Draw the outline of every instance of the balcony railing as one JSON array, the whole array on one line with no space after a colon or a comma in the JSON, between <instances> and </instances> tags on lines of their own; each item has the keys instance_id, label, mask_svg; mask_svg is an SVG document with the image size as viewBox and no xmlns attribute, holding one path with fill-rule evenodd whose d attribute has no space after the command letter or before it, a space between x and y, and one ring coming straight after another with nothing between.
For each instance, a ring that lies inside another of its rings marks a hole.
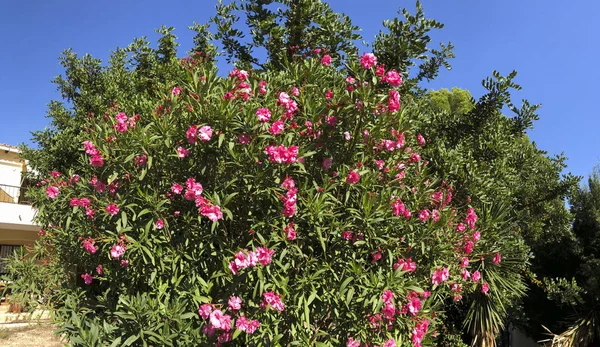
<instances>
[{"instance_id":1,"label":"balcony railing","mask_svg":"<svg viewBox=\"0 0 600 347\"><path fill-rule=\"evenodd\" d=\"M0 184L0 202L6 203L25 204L32 204L25 196L25 187L21 186L14 186L10 185Z\"/></svg>"}]
</instances>

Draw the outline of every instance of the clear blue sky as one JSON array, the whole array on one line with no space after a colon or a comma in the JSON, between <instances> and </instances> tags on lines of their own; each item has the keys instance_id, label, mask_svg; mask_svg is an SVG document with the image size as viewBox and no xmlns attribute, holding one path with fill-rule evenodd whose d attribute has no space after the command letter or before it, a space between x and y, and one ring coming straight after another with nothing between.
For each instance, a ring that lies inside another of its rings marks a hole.
<instances>
[{"instance_id":1,"label":"clear blue sky","mask_svg":"<svg viewBox=\"0 0 600 347\"><path fill-rule=\"evenodd\" d=\"M444 71L431 88L458 87L469 89L478 98L483 92L480 82L495 69L505 74L514 69L518 70L517 82L523 86L523 91L517 95L543 105L538 122L530 135L539 147L554 155L563 152L569 157L568 170L579 175L587 175L600 160L600 136L597 132L600 124L596 109L599 89L600 69L598 65L600 32L597 21L600 16L600 1L520 0L486 1L476 0L423 0L426 15L445 23L446 27L433 35L434 40L452 41L456 48L452 71ZM17 144L30 141L30 131L45 127L49 123L45 117L46 105L50 100L60 98L50 79L63 72L57 58L62 50L71 46L78 54L88 53L105 60L112 48L128 45L135 37L148 36L152 42L158 36L152 31L162 24L175 27L183 53L190 48L192 35L186 28L194 22L204 23L213 13L216 0L144 1L120 0L88 1L62 0L38 1L0 1L0 29L3 49L0 58L0 143ZM372 0L367 1L331 0L333 9L347 13L363 30L363 37L369 42L381 27L381 20L390 18L401 5L414 9L414 1Z\"/></svg>"}]
</instances>

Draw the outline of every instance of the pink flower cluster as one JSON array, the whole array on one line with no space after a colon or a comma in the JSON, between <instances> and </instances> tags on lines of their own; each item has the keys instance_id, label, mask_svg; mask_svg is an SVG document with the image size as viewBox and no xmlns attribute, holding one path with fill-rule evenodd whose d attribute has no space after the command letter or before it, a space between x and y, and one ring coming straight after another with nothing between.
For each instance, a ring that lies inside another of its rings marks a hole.
<instances>
[{"instance_id":1,"label":"pink flower cluster","mask_svg":"<svg viewBox=\"0 0 600 347\"><path fill-rule=\"evenodd\" d=\"M119 211L119 207L115 204L110 203L112 204L107 205L105 209L107 213L111 215L111 216L115 216Z\"/></svg>"},{"instance_id":2,"label":"pink flower cluster","mask_svg":"<svg viewBox=\"0 0 600 347\"><path fill-rule=\"evenodd\" d=\"M385 82L389 83L392 87L396 87L401 85L402 83L402 79L401 75L395 70L393 69L388 72L384 76L382 79L383 82Z\"/></svg>"},{"instance_id":3,"label":"pink flower cluster","mask_svg":"<svg viewBox=\"0 0 600 347\"><path fill-rule=\"evenodd\" d=\"M139 115L137 115L133 117L128 118L124 112L121 112L114 116L117 122L115 126L115 130L120 133L124 133L125 132L130 128L135 128L135 124L138 119L139 119Z\"/></svg>"},{"instance_id":4,"label":"pink flower cluster","mask_svg":"<svg viewBox=\"0 0 600 347\"><path fill-rule=\"evenodd\" d=\"M293 118L293 114L298 110L298 106L295 100L292 99L287 93L283 92L281 92L278 97L277 104L278 105L284 107L285 111L283 119L289 119Z\"/></svg>"},{"instance_id":5,"label":"pink flower cluster","mask_svg":"<svg viewBox=\"0 0 600 347\"><path fill-rule=\"evenodd\" d=\"M390 90L388 96L388 112L393 113L397 112L400 108L400 96L397 90Z\"/></svg>"},{"instance_id":6,"label":"pink flower cluster","mask_svg":"<svg viewBox=\"0 0 600 347\"><path fill-rule=\"evenodd\" d=\"M350 171L352 172L349 172L347 177L346 179L346 183L350 184L354 184L358 183L360 179L360 175L359 173L355 171Z\"/></svg>"},{"instance_id":7,"label":"pink flower cluster","mask_svg":"<svg viewBox=\"0 0 600 347\"><path fill-rule=\"evenodd\" d=\"M121 258L124 254L126 250L126 246L125 245L121 243L116 243L118 244L114 244L110 252L111 256L113 259L117 259Z\"/></svg>"},{"instance_id":8,"label":"pink flower cluster","mask_svg":"<svg viewBox=\"0 0 600 347\"><path fill-rule=\"evenodd\" d=\"M101 167L104 165L104 161L102 156L101 156L100 152L91 141L84 141L84 147L87 154L90 155L90 164L95 167Z\"/></svg>"},{"instance_id":9,"label":"pink flower cluster","mask_svg":"<svg viewBox=\"0 0 600 347\"><path fill-rule=\"evenodd\" d=\"M422 347L422 341L427 332L429 325L429 320L426 318L422 318L424 319L417 323L411 334L411 341L414 347Z\"/></svg>"},{"instance_id":10,"label":"pink flower cluster","mask_svg":"<svg viewBox=\"0 0 600 347\"><path fill-rule=\"evenodd\" d=\"M95 241L94 239L90 238L83 240L82 243L83 248L89 253L91 254L95 254L97 252L98 248L98 247L94 245Z\"/></svg>"},{"instance_id":11,"label":"pink flower cluster","mask_svg":"<svg viewBox=\"0 0 600 347\"><path fill-rule=\"evenodd\" d=\"M433 285L439 285L445 281L448 280L449 276L449 270L448 268L444 268L440 269L436 267L436 269L432 275L432 281Z\"/></svg>"},{"instance_id":12,"label":"pink flower cluster","mask_svg":"<svg viewBox=\"0 0 600 347\"><path fill-rule=\"evenodd\" d=\"M196 207L200 208L199 209L199 213L207 218L212 221L215 222L223 218L223 214L219 206L213 204L207 199L201 196L203 189L202 185L200 183L196 182L194 178L188 178L186 181L186 190L184 194L184 197L186 200L195 201ZM180 194L182 189L181 185L174 183L171 189L175 194Z\"/></svg>"},{"instance_id":13,"label":"pink flower cluster","mask_svg":"<svg viewBox=\"0 0 600 347\"><path fill-rule=\"evenodd\" d=\"M420 310L422 306L422 302L417 293L413 291L411 291L407 296L408 303L404 305L401 311L404 315L408 313L413 316L416 316Z\"/></svg>"},{"instance_id":14,"label":"pink flower cluster","mask_svg":"<svg viewBox=\"0 0 600 347\"><path fill-rule=\"evenodd\" d=\"M263 308L267 309L269 306L276 310L280 312L284 311L285 307L285 306L281 300L280 295L277 293L269 291L263 293L263 299L264 299L260 306Z\"/></svg>"},{"instance_id":15,"label":"pink flower cluster","mask_svg":"<svg viewBox=\"0 0 600 347\"><path fill-rule=\"evenodd\" d=\"M259 263L265 266L269 264L272 260L272 256L275 252L274 250L270 250L265 247L258 247L253 251L241 250L236 253L233 260L229 264L229 268L231 272L235 275L242 269L255 266Z\"/></svg>"},{"instance_id":16,"label":"pink flower cluster","mask_svg":"<svg viewBox=\"0 0 600 347\"><path fill-rule=\"evenodd\" d=\"M248 320L245 316L241 315L236 321L236 329L242 331L243 331L249 334L253 334L260 326L260 322L257 320Z\"/></svg>"},{"instance_id":17,"label":"pink flower cluster","mask_svg":"<svg viewBox=\"0 0 600 347\"><path fill-rule=\"evenodd\" d=\"M282 183L282 188L287 190L286 194L282 198L284 204L284 208L282 214L286 217L290 218L294 216L297 210L297 204L296 206L297 198L297 194L298 190L295 186L294 180L290 177L286 177L286 178Z\"/></svg>"},{"instance_id":18,"label":"pink flower cluster","mask_svg":"<svg viewBox=\"0 0 600 347\"><path fill-rule=\"evenodd\" d=\"M195 144L198 137L203 142L209 142L213 134L213 129L209 126L203 126L198 129L196 125L191 125L186 132L186 137L189 144Z\"/></svg>"},{"instance_id":19,"label":"pink flower cluster","mask_svg":"<svg viewBox=\"0 0 600 347\"><path fill-rule=\"evenodd\" d=\"M286 238L291 241L296 239L296 231L294 227L296 225L292 222L290 222L284 229L284 233L286 234Z\"/></svg>"},{"instance_id":20,"label":"pink flower cluster","mask_svg":"<svg viewBox=\"0 0 600 347\"><path fill-rule=\"evenodd\" d=\"M393 213L396 217L397 216L403 215L407 220L411 218L411 213L409 209L405 207L404 203L399 199L397 199L392 203L392 207Z\"/></svg>"},{"instance_id":21,"label":"pink flower cluster","mask_svg":"<svg viewBox=\"0 0 600 347\"><path fill-rule=\"evenodd\" d=\"M360 63L364 69L369 69L374 66L377 65L377 57L372 53L365 53L361 56L360 61Z\"/></svg>"},{"instance_id":22,"label":"pink flower cluster","mask_svg":"<svg viewBox=\"0 0 600 347\"><path fill-rule=\"evenodd\" d=\"M93 281L93 276L91 274L87 273L83 274L82 273L81 277L86 285L91 285Z\"/></svg>"},{"instance_id":23,"label":"pink flower cluster","mask_svg":"<svg viewBox=\"0 0 600 347\"><path fill-rule=\"evenodd\" d=\"M297 161L298 147L294 146L286 147L280 144L278 147L272 146L266 146L265 149L266 154L270 157L267 159L271 162L282 163L293 163Z\"/></svg>"},{"instance_id":24,"label":"pink flower cluster","mask_svg":"<svg viewBox=\"0 0 600 347\"><path fill-rule=\"evenodd\" d=\"M269 122L271 117L271 111L267 108L260 108L256 111L256 115L259 121L262 122Z\"/></svg>"},{"instance_id":25,"label":"pink flower cluster","mask_svg":"<svg viewBox=\"0 0 600 347\"><path fill-rule=\"evenodd\" d=\"M475 224L477 221L478 217L473 208L471 207L469 207L467 213L467 215L465 219L465 222L470 229L473 230L475 229Z\"/></svg>"},{"instance_id":26,"label":"pink flower cluster","mask_svg":"<svg viewBox=\"0 0 600 347\"><path fill-rule=\"evenodd\" d=\"M47 186L46 193L47 197L51 199L56 199L59 193L59 188L55 186L49 186L48 188Z\"/></svg>"},{"instance_id":27,"label":"pink flower cluster","mask_svg":"<svg viewBox=\"0 0 600 347\"><path fill-rule=\"evenodd\" d=\"M400 268L402 271L413 272L416 270L416 263L412 261L412 258L409 258L405 261L404 259L400 259L393 265L393 269L396 270Z\"/></svg>"}]
</instances>

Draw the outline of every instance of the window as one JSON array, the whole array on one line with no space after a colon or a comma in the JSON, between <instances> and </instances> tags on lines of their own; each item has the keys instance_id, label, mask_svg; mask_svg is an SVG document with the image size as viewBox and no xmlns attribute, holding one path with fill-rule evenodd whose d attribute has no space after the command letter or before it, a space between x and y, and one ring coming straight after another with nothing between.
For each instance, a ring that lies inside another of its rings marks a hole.
<instances>
[{"instance_id":1,"label":"window","mask_svg":"<svg viewBox=\"0 0 600 347\"><path fill-rule=\"evenodd\" d=\"M12 256L15 250L17 250L22 246L16 245L0 245L0 275L6 274L7 271L5 267L5 263L4 259Z\"/></svg>"}]
</instances>

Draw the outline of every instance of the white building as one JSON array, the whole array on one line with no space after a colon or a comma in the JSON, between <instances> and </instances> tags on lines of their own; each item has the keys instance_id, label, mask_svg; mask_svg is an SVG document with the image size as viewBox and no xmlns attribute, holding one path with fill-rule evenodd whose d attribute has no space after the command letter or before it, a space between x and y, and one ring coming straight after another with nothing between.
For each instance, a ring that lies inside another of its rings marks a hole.
<instances>
[{"instance_id":1,"label":"white building","mask_svg":"<svg viewBox=\"0 0 600 347\"><path fill-rule=\"evenodd\" d=\"M0 144L0 274L4 273L4 268L1 259L11 254L13 250L23 245L32 244L37 237L37 233L41 229L33 223L33 218L36 212L27 201L24 194L25 189L23 186L23 174L27 169L26 162L20 157L20 151L17 147Z\"/></svg>"}]
</instances>

